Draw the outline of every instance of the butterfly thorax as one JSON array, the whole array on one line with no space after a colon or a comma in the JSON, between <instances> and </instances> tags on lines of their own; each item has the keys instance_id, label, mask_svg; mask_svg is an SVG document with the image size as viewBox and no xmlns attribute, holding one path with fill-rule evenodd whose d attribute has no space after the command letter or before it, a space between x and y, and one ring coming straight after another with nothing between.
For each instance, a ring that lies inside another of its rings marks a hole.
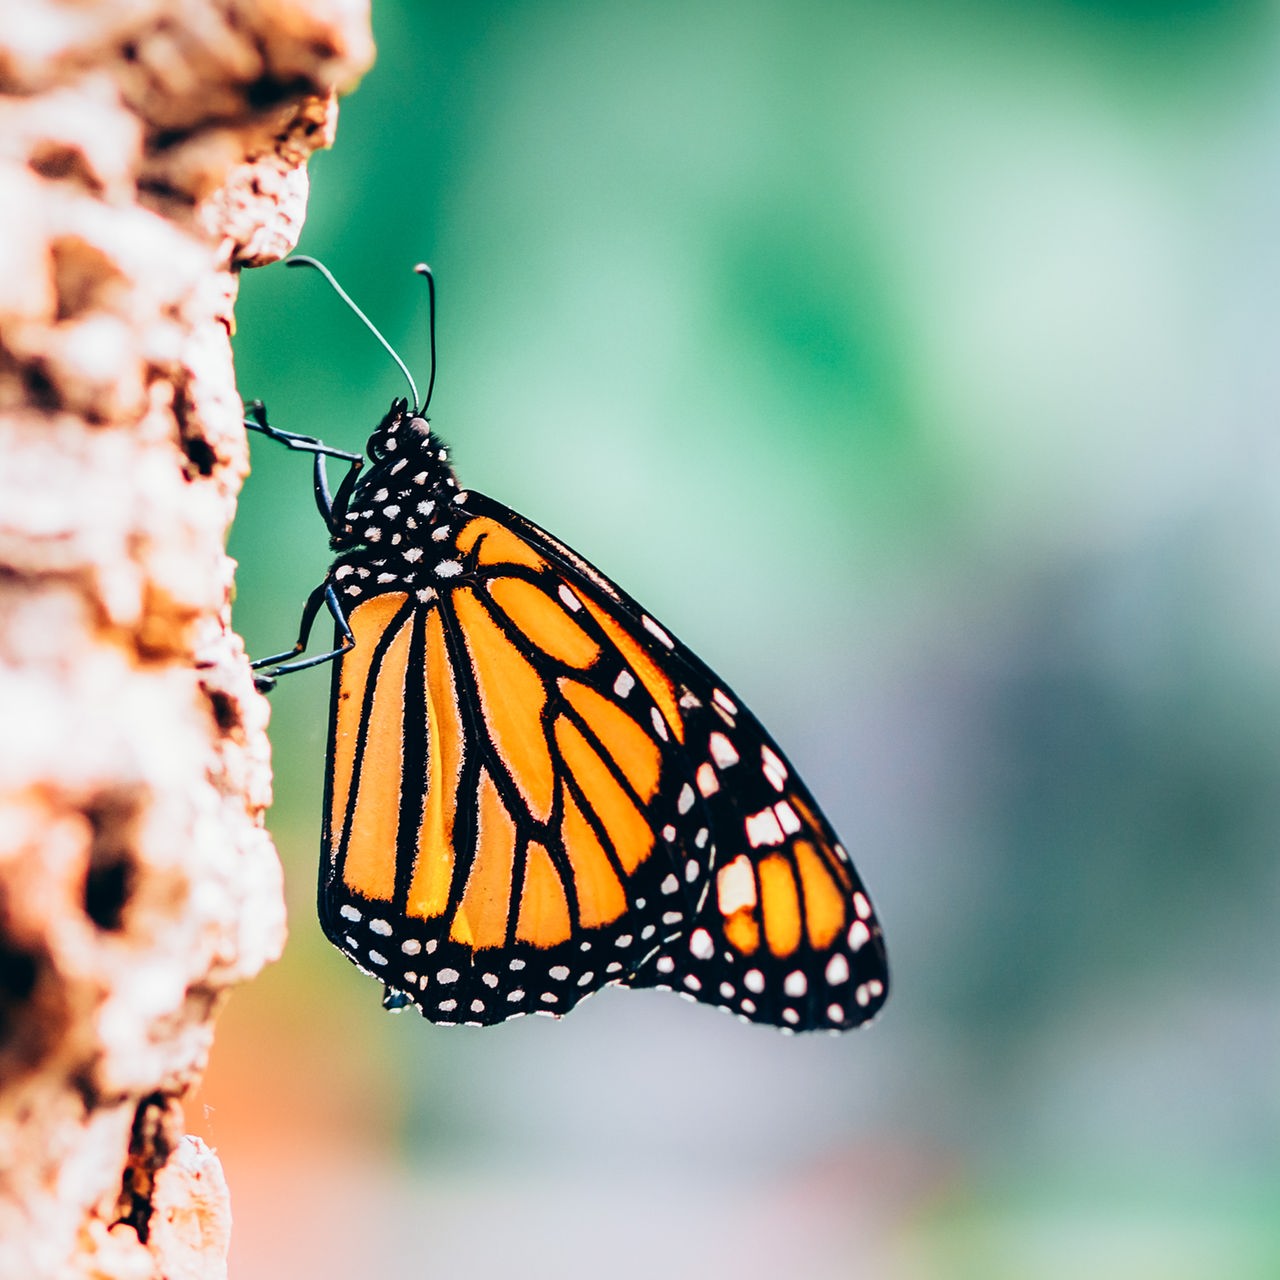
<instances>
[{"instance_id":1,"label":"butterfly thorax","mask_svg":"<svg viewBox=\"0 0 1280 1280\"><path fill-rule=\"evenodd\" d=\"M334 568L335 576L351 576L339 573L342 566L382 569L382 582L409 582L439 554L446 554L460 490L453 471L447 460L447 446L433 433L426 419L410 411L407 402L398 398L370 438L365 450L371 463L349 495L343 524L330 543L340 554Z\"/></svg>"}]
</instances>

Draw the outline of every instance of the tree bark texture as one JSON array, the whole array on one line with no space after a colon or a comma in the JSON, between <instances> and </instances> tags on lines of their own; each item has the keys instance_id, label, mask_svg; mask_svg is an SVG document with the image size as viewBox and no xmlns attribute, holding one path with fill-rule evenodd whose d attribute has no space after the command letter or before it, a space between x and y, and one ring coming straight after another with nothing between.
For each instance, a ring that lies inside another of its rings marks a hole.
<instances>
[{"instance_id":1,"label":"tree bark texture","mask_svg":"<svg viewBox=\"0 0 1280 1280\"><path fill-rule=\"evenodd\" d=\"M214 1152L184 1133L181 1101L206 1063L215 1015L228 990L279 954L284 938L280 866L261 820L270 796L267 715L228 617L233 566L223 548L248 459L229 341L238 269L279 258L295 244L305 209L307 155L333 138L336 91L351 85L373 56L364 0L0 0L0 1279L223 1277L230 1224L227 1189Z\"/></svg>"}]
</instances>

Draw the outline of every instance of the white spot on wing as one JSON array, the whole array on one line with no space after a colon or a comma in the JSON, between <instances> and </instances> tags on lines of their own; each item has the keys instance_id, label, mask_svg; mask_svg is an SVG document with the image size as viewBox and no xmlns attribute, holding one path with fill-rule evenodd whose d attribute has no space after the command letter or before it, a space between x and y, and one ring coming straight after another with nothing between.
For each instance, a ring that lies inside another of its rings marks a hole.
<instances>
[{"instance_id":1,"label":"white spot on wing","mask_svg":"<svg viewBox=\"0 0 1280 1280\"><path fill-rule=\"evenodd\" d=\"M462 567L459 562L452 560L443 560L436 564L434 571L438 577L453 577L462 574Z\"/></svg>"},{"instance_id":2,"label":"white spot on wing","mask_svg":"<svg viewBox=\"0 0 1280 1280\"><path fill-rule=\"evenodd\" d=\"M581 603L575 594L566 583L561 583L558 588L558 593L561 599L568 608L573 611L580 611L582 607Z\"/></svg>"},{"instance_id":3,"label":"white spot on wing","mask_svg":"<svg viewBox=\"0 0 1280 1280\"><path fill-rule=\"evenodd\" d=\"M668 649L674 649L674 642L662 627L647 615L642 615L643 626Z\"/></svg>"},{"instance_id":4,"label":"white spot on wing","mask_svg":"<svg viewBox=\"0 0 1280 1280\"><path fill-rule=\"evenodd\" d=\"M618 675L613 686L615 693L621 698L626 698L635 686L635 679L629 671L623 670Z\"/></svg>"},{"instance_id":5,"label":"white spot on wing","mask_svg":"<svg viewBox=\"0 0 1280 1280\"><path fill-rule=\"evenodd\" d=\"M805 995L808 989L807 979L803 972L796 970L787 975L783 983L784 993L793 998L799 998Z\"/></svg>"},{"instance_id":6,"label":"white spot on wing","mask_svg":"<svg viewBox=\"0 0 1280 1280\"><path fill-rule=\"evenodd\" d=\"M689 948L694 957L700 960L708 960L713 956L715 949L713 940L707 930L703 928L698 928L690 935Z\"/></svg>"},{"instance_id":7,"label":"white spot on wing","mask_svg":"<svg viewBox=\"0 0 1280 1280\"><path fill-rule=\"evenodd\" d=\"M783 842L784 836L777 817L772 808L748 816L745 821L746 836L750 845L757 848L763 845L779 844Z\"/></svg>"},{"instance_id":8,"label":"white spot on wing","mask_svg":"<svg viewBox=\"0 0 1280 1280\"><path fill-rule=\"evenodd\" d=\"M705 762L698 767L695 779L700 793L705 797L709 797L719 790L719 782L711 763Z\"/></svg>"},{"instance_id":9,"label":"white spot on wing","mask_svg":"<svg viewBox=\"0 0 1280 1280\"><path fill-rule=\"evenodd\" d=\"M711 734L709 742L712 760L719 768L724 769L738 762L739 754L730 739L723 733L716 731Z\"/></svg>"},{"instance_id":10,"label":"white spot on wing","mask_svg":"<svg viewBox=\"0 0 1280 1280\"><path fill-rule=\"evenodd\" d=\"M777 816L782 831L790 836L801 830L801 821L788 801L784 800L778 802L774 807L774 811Z\"/></svg>"},{"instance_id":11,"label":"white spot on wing","mask_svg":"<svg viewBox=\"0 0 1280 1280\"><path fill-rule=\"evenodd\" d=\"M750 862L746 855L739 855L720 870L717 876L717 901L720 912L726 917L743 908L753 908L757 902L756 885Z\"/></svg>"},{"instance_id":12,"label":"white spot on wing","mask_svg":"<svg viewBox=\"0 0 1280 1280\"><path fill-rule=\"evenodd\" d=\"M837 952L829 961L825 971L825 977L829 984L836 985L846 982L850 976L850 967L844 955Z\"/></svg>"}]
</instances>

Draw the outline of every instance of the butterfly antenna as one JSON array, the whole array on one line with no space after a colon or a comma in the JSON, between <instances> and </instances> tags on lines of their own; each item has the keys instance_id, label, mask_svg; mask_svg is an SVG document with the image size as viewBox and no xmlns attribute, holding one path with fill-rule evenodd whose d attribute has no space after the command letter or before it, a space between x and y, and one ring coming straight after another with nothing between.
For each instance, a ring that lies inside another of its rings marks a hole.
<instances>
[{"instance_id":1,"label":"butterfly antenna","mask_svg":"<svg viewBox=\"0 0 1280 1280\"><path fill-rule=\"evenodd\" d=\"M285 265L291 267L301 265L312 267L320 273L339 296L372 333L390 355L407 380L413 395L414 413L418 412L418 391L413 378L404 362L378 329L340 285L329 270L319 261L307 255L293 255L287 259ZM434 357L433 359L433 381L434 379Z\"/></svg>"},{"instance_id":2,"label":"butterfly antenna","mask_svg":"<svg viewBox=\"0 0 1280 1280\"><path fill-rule=\"evenodd\" d=\"M428 285L429 297L430 374L426 398L421 411L424 416L430 403L436 374L436 306L434 276L429 266L423 262L414 267L415 272L425 277Z\"/></svg>"}]
</instances>

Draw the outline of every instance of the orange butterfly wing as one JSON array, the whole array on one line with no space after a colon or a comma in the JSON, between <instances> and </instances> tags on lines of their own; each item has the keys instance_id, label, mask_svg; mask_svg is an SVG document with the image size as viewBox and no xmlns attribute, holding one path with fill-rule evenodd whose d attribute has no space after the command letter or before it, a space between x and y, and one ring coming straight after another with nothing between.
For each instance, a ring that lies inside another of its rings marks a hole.
<instances>
[{"instance_id":1,"label":"orange butterfly wing","mask_svg":"<svg viewBox=\"0 0 1280 1280\"><path fill-rule=\"evenodd\" d=\"M879 926L846 853L777 745L714 673L590 564L522 517L479 494L462 493L417 536L422 573L376 574L363 553L341 558L331 577L348 593L355 647L335 665L320 904L324 930L358 965L385 982L392 1004L413 1003L432 1021L489 1024L532 1010L561 1014L604 984L669 987L751 1019L797 1030L848 1028L871 1017L887 996L887 971Z\"/></svg>"}]
</instances>

